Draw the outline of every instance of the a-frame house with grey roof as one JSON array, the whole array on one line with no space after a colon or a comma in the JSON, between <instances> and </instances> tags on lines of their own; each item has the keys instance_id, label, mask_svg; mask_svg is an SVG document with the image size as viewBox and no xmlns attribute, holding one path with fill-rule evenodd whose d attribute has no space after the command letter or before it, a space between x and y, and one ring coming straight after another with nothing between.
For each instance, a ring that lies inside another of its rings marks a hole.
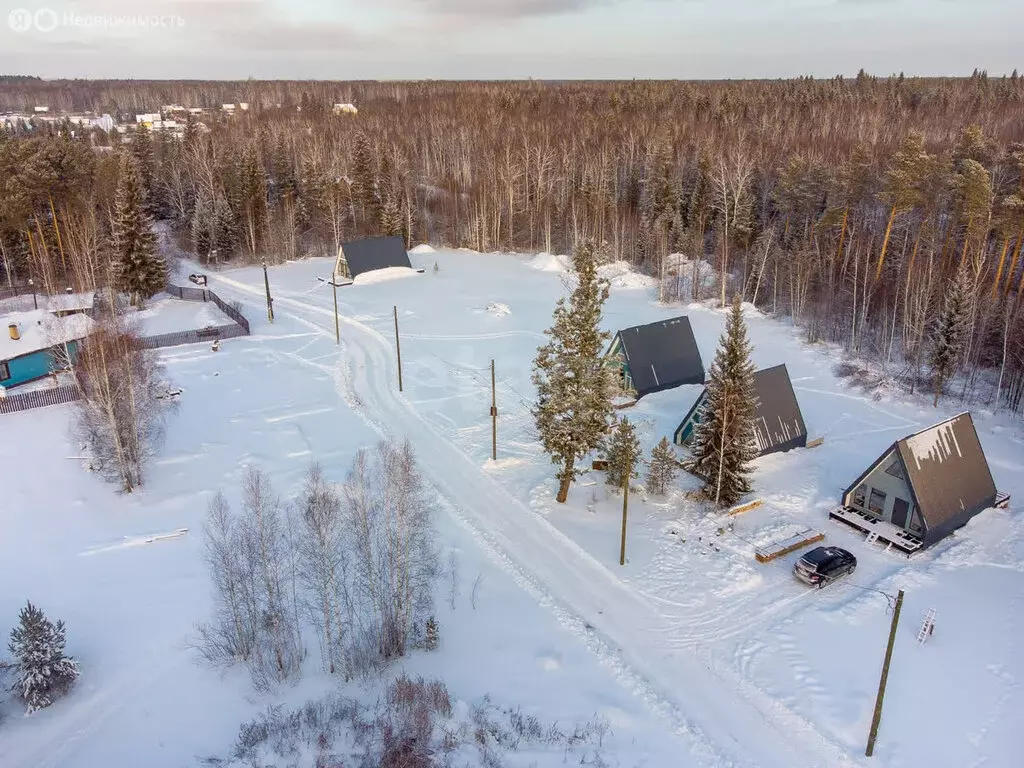
<instances>
[{"instance_id":1,"label":"a-frame house with grey roof","mask_svg":"<svg viewBox=\"0 0 1024 768\"><path fill-rule=\"evenodd\" d=\"M636 395L637 400L645 395L687 384L705 384L705 371L690 323L686 315L625 329L616 332L605 358L607 364L617 371L622 391Z\"/></svg>"},{"instance_id":2,"label":"a-frame house with grey roof","mask_svg":"<svg viewBox=\"0 0 1024 768\"><path fill-rule=\"evenodd\" d=\"M881 540L908 554L929 547L964 525L973 517L987 508L1007 505L1010 496L998 493L970 414L965 412L929 428L896 441L871 464L844 492L841 507L830 513L830 517L866 532L872 541Z\"/></svg>"},{"instance_id":3,"label":"a-frame house with grey roof","mask_svg":"<svg viewBox=\"0 0 1024 768\"><path fill-rule=\"evenodd\" d=\"M783 364L758 371L754 374L755 392L758 401L754 416L754 432L759 456L807 446L807 430L786 366ZM686 447L692 443L696 427L700 420L701 411L707 397L706 388L697 399L676 430L673 436L674 443Z\"/></svg>"}]
</instances>

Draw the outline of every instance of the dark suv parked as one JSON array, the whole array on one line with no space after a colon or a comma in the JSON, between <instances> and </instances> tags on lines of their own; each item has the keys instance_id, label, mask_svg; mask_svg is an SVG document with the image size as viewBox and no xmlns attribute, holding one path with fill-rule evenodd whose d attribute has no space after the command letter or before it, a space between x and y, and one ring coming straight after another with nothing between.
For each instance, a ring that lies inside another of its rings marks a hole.
<instances>
[{"instance_id":1,"label":"dark suv parked","mask_svg":"<svg viewBox=\"0 0 1024 768\"><path fill-rule=\"evenodd\" d=\"M821 588L838 578L853 572L856 567L857 561L853 554L841 548L820 546L807 553L797 561L794 567L794 575L806 584Z\"/></svg>"}]
</instances>

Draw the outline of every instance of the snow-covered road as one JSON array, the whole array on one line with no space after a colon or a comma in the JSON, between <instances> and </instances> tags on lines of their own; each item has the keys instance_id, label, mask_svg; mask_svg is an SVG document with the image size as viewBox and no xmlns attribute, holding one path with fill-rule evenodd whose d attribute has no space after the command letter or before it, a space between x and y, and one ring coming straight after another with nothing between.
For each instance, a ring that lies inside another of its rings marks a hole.
<instances>
[{"instance_id":1,"label":"snow-covered road","mask_svg":"<svg viewBox=\"0 0 1024 768\"><path fill-rule=\"evenodd\" d=\"M392 340L350 317L342 316L342 354L334 371L341 397L380 433L409 438L428 477L450 513L473 533L483 548L608 664L620 678L681 736L691 752L682 765L779 767L857 765L849 753L792 711L743 680L733 669L716 664L710 654L678 642L684 631L651 600L625 584L614 573L539 515L534 513L422 417L398 389ZM334 337L333 309L315 303L321 296L298 299L276 296L276 317ZM263 304L263 285L248 284L218 275L211 280L219 294L236 298L258 310Z\"/></svg>"}]
</instances>

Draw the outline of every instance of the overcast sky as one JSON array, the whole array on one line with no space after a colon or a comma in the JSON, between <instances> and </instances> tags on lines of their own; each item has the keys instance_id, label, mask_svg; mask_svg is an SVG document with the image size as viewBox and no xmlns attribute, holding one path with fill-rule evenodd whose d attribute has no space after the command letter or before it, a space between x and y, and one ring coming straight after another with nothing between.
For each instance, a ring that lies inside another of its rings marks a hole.
<instances>
[{"instance_id":1,"label":"overcast sky","mask_svg":"<svg viewBox=\"0 0 1024 768\"><path fill-rule=\"evenodd\" d=\"M0 73L83 78L321 79L666 78L729 78L853 74L862 66L874 74L967 75L977 66L995 75L1024 67L1024 0L37 0L0 0Z\"/></svg>"}]
</instances>

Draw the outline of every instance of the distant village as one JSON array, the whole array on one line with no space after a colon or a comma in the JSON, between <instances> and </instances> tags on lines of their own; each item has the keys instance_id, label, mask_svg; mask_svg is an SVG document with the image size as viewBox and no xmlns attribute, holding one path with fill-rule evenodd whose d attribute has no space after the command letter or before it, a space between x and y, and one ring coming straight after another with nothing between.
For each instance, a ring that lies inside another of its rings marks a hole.
<instances>
[{"instance_id":1,"label":"distant village","mask_svg":"<svg viewBox=\"0 0 1024 768\"><path fill-rule=\"evenodd\" d=\"M117 120L109 114L81 113L66 113L54 111L47 105L36 105L31 112L12 112L0 113L0 128L8 130L20 130L31 131L46 125L61 125L65 123L87 129L98 129L108 133L115 132L123 135L142 128L156 132L160 132L177 139L183 138L190 120L195 129L204 132L209 129L202 118L209 119L218 112L222 115L229 116L249 110L250 104L246 102L221 104L219 108L189 107L177 104L164 105L157 111L134 114L134 122ZM357 108L352 103L334 103L331 108L334 114L357 114ZM301 111L301 105L295 109Z\"/></svg>"}]
</instances>

